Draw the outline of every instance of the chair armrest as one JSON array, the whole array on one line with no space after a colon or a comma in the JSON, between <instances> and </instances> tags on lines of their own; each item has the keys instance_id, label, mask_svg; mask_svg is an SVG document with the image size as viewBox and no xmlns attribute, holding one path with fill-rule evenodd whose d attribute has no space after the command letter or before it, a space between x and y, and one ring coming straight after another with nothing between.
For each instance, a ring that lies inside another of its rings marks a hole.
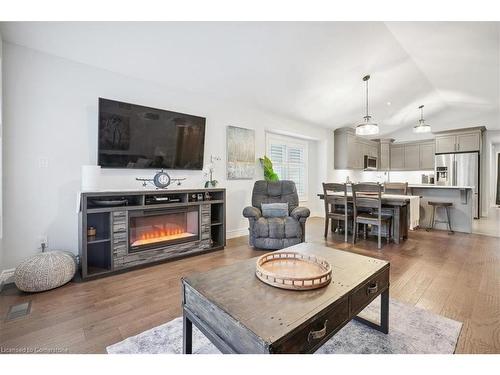
<instances>
[{"instance_id":1,"label":"chair armrest","mask_svg":"<svg viewBox=\"0 0 500 375\"><path fill-rule=\"evenodd\" d=\"M249 207L245 207L243 211L243 217L251 219L249 218L257 219L261 217L262 215L261 211L257 208L252 206L247 206Z\"/></svg>"},{"instance_id":2,"label":"chair armrest","mask_svg":"<svg viewBox=\"0 0 500 375\"><path fill-rule=\"evenodd\" d=\"M290 215L296 219L297 220L304 219L304 220L310 216L310 211L308 208L304 207L297 207L293 209Z\"/></svg>"}]
</instances>

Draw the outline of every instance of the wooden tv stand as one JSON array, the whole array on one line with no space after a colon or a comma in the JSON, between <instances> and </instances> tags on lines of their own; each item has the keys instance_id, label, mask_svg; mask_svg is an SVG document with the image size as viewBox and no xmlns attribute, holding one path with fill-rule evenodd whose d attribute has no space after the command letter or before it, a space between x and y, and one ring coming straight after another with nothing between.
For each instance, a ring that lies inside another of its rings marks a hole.
<instances>
[{"instance_id":1,"label":"wooden tv stand","mask_svg":"<svg viewBox=\"0 0 500 375\"><path fill-rule=\"evenodd\" d=\"M127 270L141 266L217 250L223 249L226 243L225 189L185 189L175 190L123 191L89 192L81 193L79 221L79 248L81 276L83 280ZM88 230L95 227L95 234ZM147 233L144 228L151 228ZM170 223L166 218L172 218Z\"/></svg>"}]
</instances>

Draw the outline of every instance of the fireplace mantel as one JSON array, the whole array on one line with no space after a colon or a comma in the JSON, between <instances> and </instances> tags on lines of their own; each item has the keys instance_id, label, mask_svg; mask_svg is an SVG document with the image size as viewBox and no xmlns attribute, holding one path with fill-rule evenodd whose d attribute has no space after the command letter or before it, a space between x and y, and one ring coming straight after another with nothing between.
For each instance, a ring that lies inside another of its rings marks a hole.
<instances>
[{"instance_id":1,"label":"fireplace mantel","mask_svg":"<svg viewBox=\"0 0 500 375\"><path fill-rule=\"evenodd\" d=\"M84 280L131 269L137 267L223 249L226 241L225 230L225 189L181 189L177 190L117 191L85 192L80 194L79 231L79 247L81 276Z\"/></svg>"}]
</instances>

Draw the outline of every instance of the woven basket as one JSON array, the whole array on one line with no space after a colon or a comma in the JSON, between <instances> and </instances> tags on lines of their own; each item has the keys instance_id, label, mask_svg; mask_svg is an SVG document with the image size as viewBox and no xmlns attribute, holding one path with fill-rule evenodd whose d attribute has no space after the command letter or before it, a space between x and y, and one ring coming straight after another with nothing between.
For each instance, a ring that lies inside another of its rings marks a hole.
<instances>
[{"instance_id":1,"label":"woven basket","mask_svg":"<svg viewBox=\"0 0 500 375\"><path fill-rule=\"evenodd\" d=\"M49 290L63 285L70 281L74 276L76 271L76 259L72 253L65 251L60 251L54 250L40 253L30 257L20 263L15 271L14 278L17 288L26 292L39 292Z\"/></svg>"}]
</instances>

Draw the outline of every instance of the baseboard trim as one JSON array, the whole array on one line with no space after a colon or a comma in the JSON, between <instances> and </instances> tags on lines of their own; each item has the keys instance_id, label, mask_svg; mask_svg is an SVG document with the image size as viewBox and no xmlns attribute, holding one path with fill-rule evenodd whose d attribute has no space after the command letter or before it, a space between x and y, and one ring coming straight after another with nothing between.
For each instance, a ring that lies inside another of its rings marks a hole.
<instances>
[{"instance_id":1,"label":"baseboard trim","mask_svg":"<svg viewBox=\"0 0 500 375\"><path fill-rule=\"evenodd\" d=\"M0 274L0 291L2 290L4 285L15 282L14 281L14 276L15 268L11 269L9 269L3 270Z\"/></svg>"},{"instance_id":2,"label":"baseboard trim","mask_svg":"<svg viewBox=\"0 0 500 375\"><path fill-rule=\"evenodd\" d=\"M241 228L233 230L228 230L226 233L226 238L229 239L235 238L243 236L248 235L248 229L246 226L245 228Z\"/></svg>"}]
</instances>

